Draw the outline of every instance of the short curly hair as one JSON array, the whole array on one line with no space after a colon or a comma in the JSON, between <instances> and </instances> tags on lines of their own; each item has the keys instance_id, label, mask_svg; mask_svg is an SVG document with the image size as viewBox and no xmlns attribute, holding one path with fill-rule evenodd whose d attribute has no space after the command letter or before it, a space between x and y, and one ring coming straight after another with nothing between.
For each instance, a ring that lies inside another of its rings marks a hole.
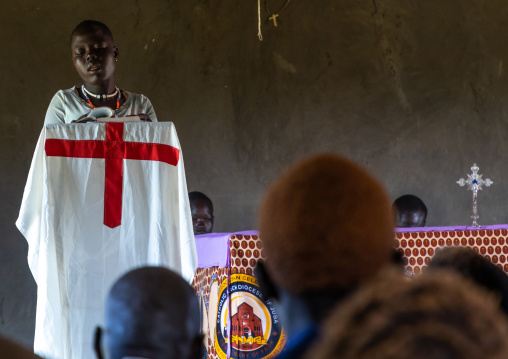
<instances>
[{"instance_id":1,"label":"short curly hair","mask_svg":"<svg viewBox=\"0 0 508 359\"><path fill-rule=\"evenodd\" d=\"M363 169L354 163L340 156L332 154L320 154L301 161L292 167L273 183L264 196L259 212L259 230L267 258L266 267L274 282L289 292L297 294L309 291L328 289L348 290L374 275L391 260L394 234L393 229L394 221L389 198L381 184Z\"/></svg>"},{"instance_id":2,"label":"short curly hair","mask_svg":"<svg viewBox=\"0 0 508 359\"><path fill-rule=\"evenodd\" d=\"M203 193L198 191L192 191L194 192L189 192L189 201L203 201L207 203L212 213L213 211L213 204L211 199Z\"/></svg>"},{"instance_id":3,"label":"short curly hair","mask_svg":"<svg viewBox=\"0 0 508 359\"><path fill-rule=\"evenodd\" d=\"M447 272L438 272L422 276L411 281L403 280L397 276L383 279L362 288L346 302L339 306L331 316L326 324L323 337L308 351L306 359L466 359L500 359L508 358L508 324L497 308L494 296L453 273Z\"/></svg>"},{"instance_id":4,"label":"short curly hair","mask_svg":"<svg viewBox=\"0 0 508 359\"><path fill-rule=\"evenodd\" d=\"M93 20L84 20L81 22L72 30L70 38L70 43L72 43L72 39L75 33L79 32L90 27L97 27L101 28L104 34L111 37L112 40L114 41L113 35L111 31L108 27L108 26L103 23L99 21Z\"/></svg>"},{"instance_id":5,"label":"short curly hair","mask_svg":"<svg viewBox=\"0 0 508 359\"><path fill-rule=\"evenodd\" d=\"M504 271L470 247L464 247L459 246L455 247L445 247L437 251L428 264L426 274L435 270L450 270L472 281L476 284L486 289L495 293L499 299L499 305L503 312L508 316L508 277Z\"/></svg>"}]
</instances>

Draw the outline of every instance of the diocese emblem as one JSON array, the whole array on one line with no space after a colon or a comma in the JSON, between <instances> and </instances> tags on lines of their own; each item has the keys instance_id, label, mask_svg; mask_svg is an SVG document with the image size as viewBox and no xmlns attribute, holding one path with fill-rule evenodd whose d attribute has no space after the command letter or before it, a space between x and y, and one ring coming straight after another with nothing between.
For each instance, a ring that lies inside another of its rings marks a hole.
<instances>
[{"instance_id":1,"label":"diocese emblem","mask_svg":"<svg viewBox=\"0 0 508 359\"><path fill-rule=\"evenodd\" d=\"M231 358L240 358L244 359L257 358L273 358L281 352L286 342L286 335L280 323L275 309L272 303L264 300L257 284L255 277L244 274L233 274L231 278L229 294L227 288L227 277L222 283L219 289L219 297L215 331L215 348L220 359L226 359L229 349Z\"/></svg>"}]
</instances>

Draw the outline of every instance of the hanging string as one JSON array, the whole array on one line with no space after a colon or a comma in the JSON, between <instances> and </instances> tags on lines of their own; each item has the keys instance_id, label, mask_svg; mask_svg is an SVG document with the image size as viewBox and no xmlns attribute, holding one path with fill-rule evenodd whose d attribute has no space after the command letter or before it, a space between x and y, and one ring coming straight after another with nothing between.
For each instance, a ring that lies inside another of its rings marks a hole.
<instances>
[{"instance_id":1,"label":"hanging string","mask_svg":"<svg viewBox=\"0 0 508 359\"><path fill-rule=\"evenodd\" d=\"M261 0L258 0L258 37L260 41L263 41L263 37L261 31L261 17L260 12L261 4Z\"/></svg>"},{"instance_id":2,"label":"hanging string","mask_svg":"<svg viewBox=\"0 0 508 359\"><path fill-rule=\"evenodd\" d=\"M291 0L285 0L284 4L275 12L271 12L271 11L269 8L268 1L270 0L265 0L265 5L266 11L269 17L269 20L273 21L275 27L279 26L278 25L277 22L277 18L279 17L281 12L287 7L290 1Z\"/></svg>"},{"instance_id":3,"label":"hanging string","mask_svg":"<svg viewBox=\"0 0 508 359\"><path fill-rule=\"evenodd\" d=\"M268 0L265 0L265 5L267 13L269 16L274 14L279 15L288 5L290 1L291 0L286 0L282 6L275 12L271 12L268 5Z\"/></svg>"}]
</instances>

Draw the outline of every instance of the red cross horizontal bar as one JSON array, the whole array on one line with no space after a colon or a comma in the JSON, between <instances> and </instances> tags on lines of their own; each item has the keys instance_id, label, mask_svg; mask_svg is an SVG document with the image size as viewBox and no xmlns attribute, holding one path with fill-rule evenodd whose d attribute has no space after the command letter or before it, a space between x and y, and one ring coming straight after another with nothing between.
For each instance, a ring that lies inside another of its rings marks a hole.
<instances>
[{"instance_id":1,"label":"red cross horizontal bar","mask_svg":"<svg viewBox=\"0 0 508 359\"><path fill-rule=\"evenodd\" d=\"M79 158L105 158L107 147L106 141L86 140L69 140L47 139L45 143L46 156L70 157ZM121 150L120 158L132 160L147 160L164 162L171 165L176 166L179 160L179 149L168 145L151 143L127 142L122 141L123 148Z\"/></svg>"}]
</instances>

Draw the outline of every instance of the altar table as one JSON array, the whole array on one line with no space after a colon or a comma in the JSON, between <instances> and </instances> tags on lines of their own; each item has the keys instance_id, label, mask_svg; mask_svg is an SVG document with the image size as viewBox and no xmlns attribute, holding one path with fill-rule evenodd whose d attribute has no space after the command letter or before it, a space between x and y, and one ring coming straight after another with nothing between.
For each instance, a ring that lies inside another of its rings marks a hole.
<instances>
[{"instance_id":1,"label":"altar table","mask_svg":"<svg viewBox=\"0 0 508 359\"><path fill-rule=\"evenodd\" d=\"M271 302L264 299L260 291L253 273L256 263L265 259L262 243L256 231L244 231L236 233L216 233L195 236L198 255L198 269L193 280L192 285L198 296L206 348L210 359L240 358L244 359L259 358L273 358L281 352L285 345L287 336L280 322L275 308ZM468 227L445 227L401 228L395 230L394 248L403 254L407 272L417 275L423 271L436 251L445 246L469 246L508 273L508 225L497 225L478 228Z\"/></svg>"},{"instance_id":2,"label":"altar table","mask_svg":"<svg viewBox=\"0 0 508 359\"><path fill-rule=\"evenodd\" d=\"M508 225L495 225L491 226L483 226L479 228L469 227L434 227L412 228L397 228L394 243L394 247L404 255L404 262L407 271L417 274L421 273L426 267L431 258L437 250L443 247L450 246L461 246L470 247L478 253L479 253L505 271L508 272Z\"/></svg>"}]
</instances>

